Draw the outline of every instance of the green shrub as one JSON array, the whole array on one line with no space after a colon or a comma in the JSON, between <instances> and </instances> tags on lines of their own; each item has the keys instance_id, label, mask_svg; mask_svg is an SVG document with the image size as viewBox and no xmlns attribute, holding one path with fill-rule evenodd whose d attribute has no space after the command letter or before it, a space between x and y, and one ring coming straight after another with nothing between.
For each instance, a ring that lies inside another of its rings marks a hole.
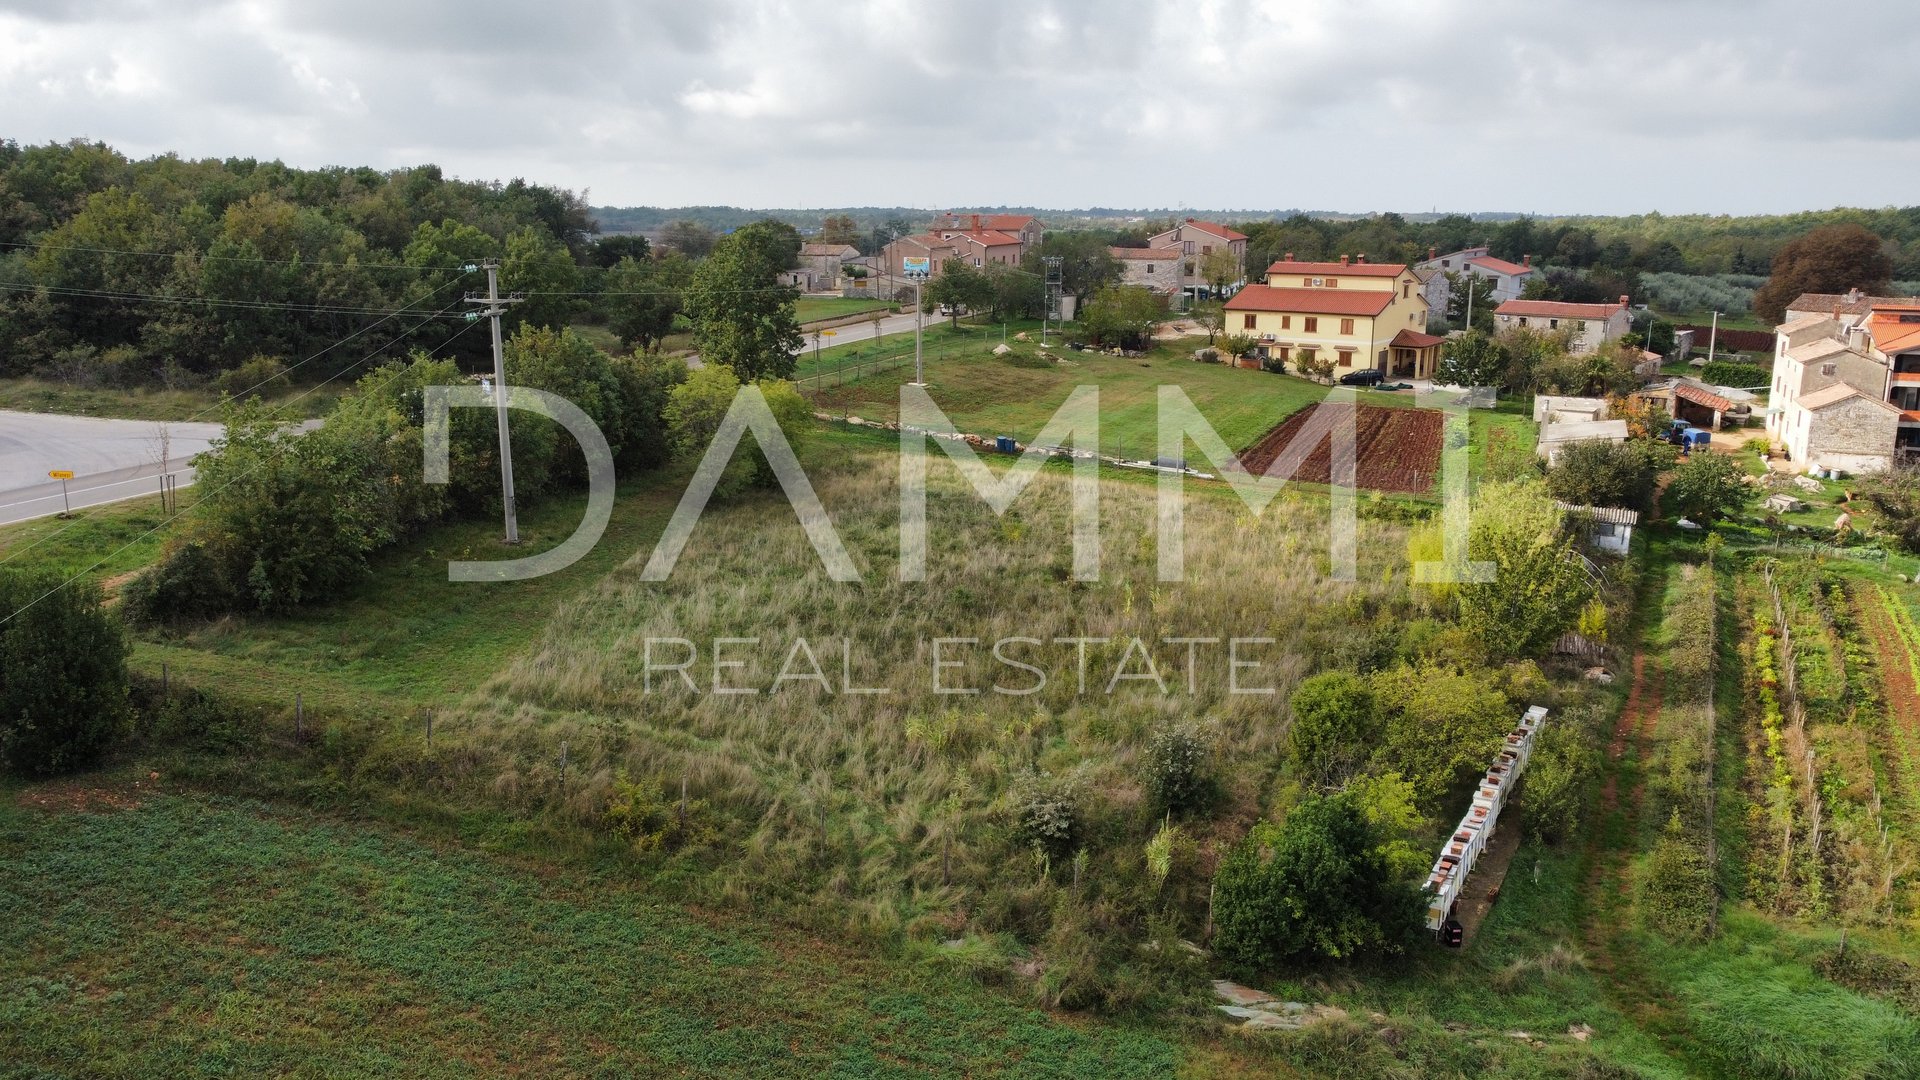
<instances>
[{"instance_id":1,"label":"green shrub","mask_svg":"<svg viewBox=\"0 0 1920 1080\"><path fill-rule=\"evenodd\" d=\"M624 772L615 778L612 791L601 816L609 834L628 843L637 851L677 851L687 847L709 846L718 840L719 832L712 820L712 814L704 800L669 797L659 784L649 781L630 781Z\"/></svg>"},{"instance_id":2,"label":"green shrub","mask_svg":"<svg viewBox=\"0 0 1920 1080\"><path fill-rule=\"evenodd\" d=\"M1663 836L1655 845L1644 874L1640 898L1642 917L1648 925L1670 939L1688 940L1706 937L1717 903L1716 886L1708 870L1704 851L1686 835L1677 812L1670 819Z\"/></svg>"},{"instance_id":3,"label":"green shrub","mask_svg":"<svg viewBox=\"0 0 1920 1080\"><path fill-rule=\"evenodd\" d=\"M92 763L124 733L128 716L127 645L118 623L103 609L98 587L86 582L65 583L53 576L0 572L0 617L12 616L0 624L0 768L23 774L42 775L71 770Z\"/></svg>"},{"instance_id":4,"label":"green shrub","mask_svg":"<svg viewBox=\"0 0 1920 1080\"><path fill-rule=\"evenodd\" d=\"M1744 389L1767 386L1770 380L1770 372L1765 368L1755 365L1716 360L1705 365L1701 372L1702 380L1711 384Z\"/></svg>"},{"instance_id":5,"label":"green shrub","mask_svg":"<svg viewBox=\"0 0 1920 1080\"><path fill-rule=\"evenodd\" d=\"M1365 679L1350 672L1334 671L1315 675L1301 682L1288 700L1292 719L1288 734L1289 755L1296 774L1308 782L1337 784L1362 763L1379 739L1380 719L1374 693Z\"/></svg>"},{"instance_id":6,"label":"green shrub","mask_svg":"<svg viewBox=\"0 0 1920 1080\"><path fill-rule=\"evenodd\" d=\"M1225 857L1215 878L1214 947L1224 961L1243 971L1268 969L1283 963L1314 958L1343 959L1366 954L1398 952L1418 929L1423 901L1412 886L1396 880L1386 858L1386 837L1371 825L1353 799L1342 795L1308 798L1292 810L1283 825L1261 824Z\"/></svg>"},{"instance_id":7,"label":"green shrub","mask_svg":"<svg viewBox=\"0 0 1920 1080\"><path fill-rule=\"evenodd\" d=\"M1071 778L1056 777L1045 773L1029 773L1017 780L1011 790L1014 837L1051 861L1057 862L1071 852L1081 825L1078 786Z\"/></svg>"},{"instance_id":8,"label":"green shrub","mask_svg":"<svg viewBox=\"0 0 1920 1080\"><path fill-rule=\"evenodd\" d=\"M1210 741L1198 724L1188 722L1161 726L1152 733L1142 757L1143 783L1157 807L1174 812L1189 810L1203 803L1212 790L1209 767L1212 751Z\"/></svg>"},{"instance_id":9,"label":"green shrub","mask_svg":"<svg viewBox=\"0 0 1920 1080\"><path fill-rule=\"evenodd\" d=\"M1521 781L1520 796L1524 810L1521 819L1526 832L1535 839L1550 844L1561 842L1578 834L1587 787L1598 766L1598 754L1588 734L1575 724L1562 722L1548 725L1539 735L1539 741Z\"/></svg>"},{"instance_id":10,"label":"green shrub","mask_svg":"<svg viewBox=\"0 0 1920 1080\"><path fill-rule=\"evenodd\" d=\"M217 376L212 383L214 389L223 395L236 398L256 398L272 396L285 390L289 384L286 366L277 358L257 354L240 365Z\"/></svg>"}]
</instances>

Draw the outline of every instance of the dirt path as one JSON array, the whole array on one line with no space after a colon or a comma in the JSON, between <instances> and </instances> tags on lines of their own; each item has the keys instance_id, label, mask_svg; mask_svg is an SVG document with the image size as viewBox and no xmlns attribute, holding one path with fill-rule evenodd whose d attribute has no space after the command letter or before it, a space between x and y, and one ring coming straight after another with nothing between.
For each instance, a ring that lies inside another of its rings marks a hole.
<instances>
[{"instance_id":1,"label":"dirt path","mask_svg":"<svg viewBox=\"0 0 1920 1080\"><path fill-rule=\"evenodd\" d=\"M1898 796L1910 807L1920 807L1920 686L1916 686L1912 670L1907 658L1906 646L1891 618L1881 605L1880 597L1859 589L1853 597L1856 616L1873 644L1888 710L1889 720L1886 729L1888 748L1895 760L1890 773Z\"/></svg>"},{"instance_id":2,"label":"dirt path","mask_svg":"<svg viewBox=\"0 0 1920 1080\"><path fill-rule=\"evenodd\" d=\"M1663 677L1658 664L1643 651L1635 654L1632 665L1633 681L1610 741L1598 815L1588 843L1584 938L1588 961L1621 1011L1639 1025L1658 1036L1677 1028L1674 1003L1659 989L1626 937L1633 887L1631 860L1640 833L1645 770L1652 753L1653 733L1662 707ZM1633 785L1623 799L1620 786L1624 774Z\"/></svg>"}]
</instances>

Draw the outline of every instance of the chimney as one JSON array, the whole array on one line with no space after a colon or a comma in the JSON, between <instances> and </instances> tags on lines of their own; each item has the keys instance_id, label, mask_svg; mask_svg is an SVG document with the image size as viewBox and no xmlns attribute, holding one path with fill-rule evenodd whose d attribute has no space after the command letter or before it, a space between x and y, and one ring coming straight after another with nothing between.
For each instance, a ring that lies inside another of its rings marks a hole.
<instances>
[{"instance_id":1,"label":"chimney","mask_svg":"<svg viewBox=\"0 0 1920 1080\"><path fill-rule=\"evenodd\" d=\"M1523 266L1531 268L1531 255L1526 253L1523 257Z\"/></svg>"},{"instance_id":2,"label":"chimney","mask_svg":"<svg viewBox=\"0 0 1920 1080\"><path fill-rule=\"evenodd\" d=\"M976 213L971 215L971 221L972 231L977 232L981 230L981 222L980 215Z\"/></svg>"},{"instance_id":3,"label":"chimney","mask_svg":"<svg viewBox=\"0 0 1920 1080\"><path fill-rule=\"evenodd\" d=\"M1863 297L1860 288L1855 287L1849 289L1845 298L1849 303L1856 303Z\"/></svg>"},{"instance_id":4,"label":"chimney","mask_svg":"<svg viewBox=\"0 0 1920 1080\"><path fill-rule=\"evenodd\" d=\"M1343 254L1340 258L1340 265L1344 267L1348 265L1350 261L1349 256Z\"/></svg>"},{"instance_id":5,"label":"chimney","mask_svg":"<svg viewBox=\"0 0 1920 1080\"><path fill-rule=\"evenodd\" d=\"M1428 261L1432 261L1437 258L1437 248L1430 246L1429 248L1427 257Z\"/></svg>"},{"instance_id":6,"label":"chimney","mask_svg":"<svg viewBox=\"0 0 1920 1080\"><path fill-rule=\"evenodd\" d=\"M1294 261L1294 253L1291 251L1287 251L1284 256L1284 261L1289 262Z\"/></svg>"},{"instance_id":7,"label":"chimney","mask_svg":"<svg viewBox=\"0 0 1920 1080\"><path fill-rule=\"evenodd\" d=\"M1619 300L1620 306L1624 309L1630 307L1630 297L1627 295L1620 295Z\"/></svg>"},{"instance_id":8,"label":"chimney","mask_svg":"<svg viewBox=\"0 0 1920 1080\"><path fill-rule=\"evenodd\" d=\"M1364 264L1366 260L1366 255L1363 251L1355 256L1355 260L1357 263Z\"/></svg>"}]
</instances>

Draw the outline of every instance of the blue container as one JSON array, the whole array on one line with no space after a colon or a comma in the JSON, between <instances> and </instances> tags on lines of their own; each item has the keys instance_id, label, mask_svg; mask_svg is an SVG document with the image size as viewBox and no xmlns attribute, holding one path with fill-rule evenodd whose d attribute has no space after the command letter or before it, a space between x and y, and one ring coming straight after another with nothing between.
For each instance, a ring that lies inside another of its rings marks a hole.
<instances>
[{"instance_id":1,"label":"blue container","mask_svg":"<svg viewBox=\"0 0 1920 1080\"><path fill-rule=\"evenodd\" d=\"M1016 453L1016 442L1014 438L1002 435L996 437L995 445L998 452L1010 454Z\"/></svg>"},{"instance_id":2,"label":"blue container","mask_svg":"<svg viewBox=\"0 0 1920 1080\"><path fill-rule=\"evenodd\" d=\"M1711 431L1704 429L1693 429L1687 432L1687 436L1691 444L1695 446L1700 446L1709 444L1711 440Z\"/></svg>"}]
</instances>

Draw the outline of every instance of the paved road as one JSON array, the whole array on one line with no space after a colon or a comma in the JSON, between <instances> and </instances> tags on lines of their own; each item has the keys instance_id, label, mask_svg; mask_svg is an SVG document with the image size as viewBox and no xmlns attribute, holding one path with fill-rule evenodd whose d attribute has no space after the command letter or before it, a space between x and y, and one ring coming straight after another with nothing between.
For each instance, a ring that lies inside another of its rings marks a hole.
<instances>
[{"instance_id":1,"label":"paved road","mask_svg":"<svg viewBox=\"0 0 1920 1080\"><path fill-rule=\"evenodd\" d=\"M819 343L822 349L873 341L876 336L872 322L862 321L834 328L831 336L824 337ZM915 325L915 316L911 311L901 314L887 316L880 321L878 336L883 337L912 332ZM803 357L812 352L816 346L814 333L808 332L803 335L803 345L795 354ZM924 326L929 329L946 321L945 317L928 313ZM690 368L697 369L704 365L697 354L689 354L685 359Z\"/></svg>"},{"instance_id":2,"label":"paved road","mask_svg":"<svg viewBox=\"0 0 1920 1080\"><path fill-rule=\"evenodd\" d=\"M193 483L189 459L206 449L224 430L218 423L158 423L0 410L0 525L62 512L61 483L47 478L49 470L68 469L77 475L66 484L74 510L158 492L163 454L180 487Z\"/></svg>"}]
</instances>

